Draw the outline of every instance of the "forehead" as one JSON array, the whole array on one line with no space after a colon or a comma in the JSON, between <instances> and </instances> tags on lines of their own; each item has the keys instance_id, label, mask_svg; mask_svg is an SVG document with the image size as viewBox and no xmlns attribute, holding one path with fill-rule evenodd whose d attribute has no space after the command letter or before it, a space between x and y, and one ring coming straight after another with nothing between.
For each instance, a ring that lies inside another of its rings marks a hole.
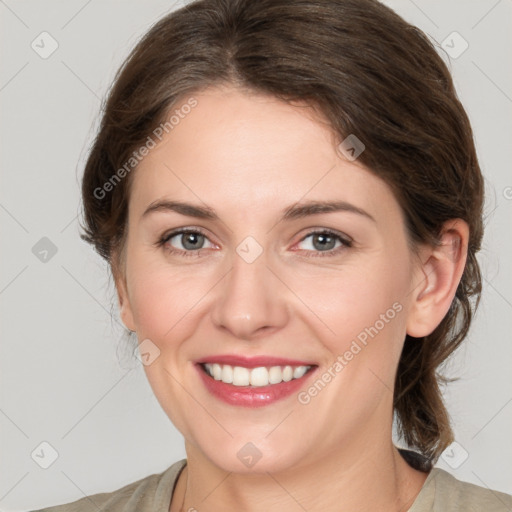
<instances>
[{"instance_id":1,"label":"forehead","mask_svg":"<svg viewBox=\"0 0 512 512\"><path fill-rule=\"evenodd\" d=\"M394 201L391 191L384 182L357 162L351 162L340 156L336 147L337 141L331 127L308 105L291 105L273 97L224 87L209 89L186 98L171 109L170 115L174 115L172 127L141 162L135 171L131 202L140 215L143 208L156 199L171 195L175 199L200 201L230 213L250 210L252 213L276 210L300 200L346 200L362 208L373 209L378 205L390 209ZM187 102L196 106L179 110Z\"/></svg>"}]
</instances>

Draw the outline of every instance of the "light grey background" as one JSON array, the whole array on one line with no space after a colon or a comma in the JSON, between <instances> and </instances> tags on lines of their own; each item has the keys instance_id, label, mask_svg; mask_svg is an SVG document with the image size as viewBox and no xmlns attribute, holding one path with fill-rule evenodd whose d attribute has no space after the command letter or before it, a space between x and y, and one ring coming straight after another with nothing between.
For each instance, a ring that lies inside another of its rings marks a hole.
<instances>
[{"instance_id":1,"label":"light grey background","mask_svg":"<svg viewBox=\"0 0 512 512\"><path fill-rule=\"evenodd\" d=\"M0 408L1 448L0 510L18 511L72 501L89 494L110 491L155 472L160 472L185 455L182 439L156 401L138 360L122 356L122 330L110 314L115 297L104 262L78 237L79 182L88 148L98 124L100 103L119 65L139 38L159 18L178 4L170 1L0 0L1 31L0 122L1 166L0 213L2 252L0 281L1 333L0 374L2 387ZM384 2L440 43L455 30L470 44L465 52L449 61L460 97L472 121L480 160L487 181L486 234L480 258L485 279L482 304L468 340L447 368L462 379L450 385L445 394L458 444L437 465L461 479L512 494L512 420L511 265L512 159L512 72L510 68L512 0L388 0ZM60 46L47 60L40 57L30 46L43 30L49 32ZM45 441L54 447L60 456L48 469L42 469L30 455ZM49 237L58 251L42 263L31 250L42 237ZM462 49L461 40L448 40L454 51Z\"/></svg>"}]
</instances>

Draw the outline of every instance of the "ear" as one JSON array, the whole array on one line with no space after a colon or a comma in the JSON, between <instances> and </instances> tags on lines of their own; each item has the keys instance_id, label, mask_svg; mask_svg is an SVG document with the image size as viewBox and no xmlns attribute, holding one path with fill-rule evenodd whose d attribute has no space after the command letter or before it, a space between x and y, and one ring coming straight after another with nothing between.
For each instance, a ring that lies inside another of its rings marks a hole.
<instances>
[{"instance_id":1,"label":"ear","mask_svg":"<svg viewBox=\"0 0 512 512\"><path fill-rule=\"evenodd\" d=\"M464 270L467 256L469 229L467 223L459 218L445 223L440 236L440 244L434 247L426 247L422 248L415 279L416 285L412 293L412 299L407 322L406 330L407 334L413 337L423 337L431 334L441 322L447 313L451 305Z\"/></svg>"},{"instance_id":2,"label":"ear","mask_svg":"<svg viewBox=\"0 0 512 512\"><path fill-rule=\"evenodd\" d=\"M121 319L126 327L131 331L135 332L136 330L134 319L128 292L125 273L118 265L112 265L112 272L118 297Z\"/></svg>"}]
</instances>

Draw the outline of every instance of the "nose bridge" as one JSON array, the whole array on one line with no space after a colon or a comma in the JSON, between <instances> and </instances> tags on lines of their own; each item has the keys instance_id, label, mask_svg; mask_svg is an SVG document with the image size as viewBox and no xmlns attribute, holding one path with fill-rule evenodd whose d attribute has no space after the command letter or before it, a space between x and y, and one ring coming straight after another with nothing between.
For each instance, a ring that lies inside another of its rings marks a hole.
<instances>
[{"instance_id":1,"label":"nose bridge","mask_svg":"<svg viewBox=\"0 0 512 512\"><path fill-rule=\"evenodd\" d=\"M241 339L250 339L264 330L281 327L287 322L287 309L284 295L279 292L279 283L271 270L266 266L270 264L268 250L253 237L249 236L241 241L233 252L231 269L225 277L223 286L215 303L212 314L214 323L219 327L229 330L234 337Z\"/></svg>"}]
</instances>

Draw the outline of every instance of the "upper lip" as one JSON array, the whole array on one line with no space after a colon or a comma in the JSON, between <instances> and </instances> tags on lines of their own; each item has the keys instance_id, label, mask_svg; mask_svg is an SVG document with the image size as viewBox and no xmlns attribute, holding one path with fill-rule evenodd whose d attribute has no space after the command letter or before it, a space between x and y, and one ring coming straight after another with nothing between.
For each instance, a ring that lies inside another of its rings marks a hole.
<instances>
[{"instance_id":1,"label":"upper lip","mask_svg":"<svg viewBox=\"0 0 512 512\"><path fill-rule=\"evenodd\" d=\"M249 357L230 354L223 355L216 355L208 356L196 361L197 364L211 364L215 363L220 364L225 364L233 366L239 366L249 368L272 366L315 366L315 363L299 360L280 357L262 355Z\"/></svg>"}]
</instances>

